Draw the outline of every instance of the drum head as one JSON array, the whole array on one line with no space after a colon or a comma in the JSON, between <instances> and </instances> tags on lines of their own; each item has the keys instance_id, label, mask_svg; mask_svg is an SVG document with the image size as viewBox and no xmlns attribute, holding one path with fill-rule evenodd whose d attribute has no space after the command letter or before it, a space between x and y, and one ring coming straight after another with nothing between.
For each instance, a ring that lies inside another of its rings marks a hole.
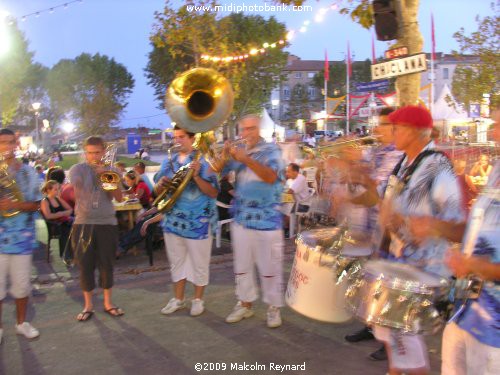
<instances>
[{"instance_id":1,"label":"drum head","mask_svg":"<svg viewBox=\"0 0 500 375\"><path fill-rule=\"evenodd\" d=\"M365 263L364 268L364 274L371 279L378 279L382 280L383 284L395 289L400 289L412 291L419 293L423 293L430 292L430 288L438 288L447 284L446 280L434 275L422 271L414 267L409 265L381 260L373 260Z\"/></svg>"},{"instance_id":2,"label":"drum head","mask_svg":"<svg viewBox=\"0 0 500 375\"><path fill-rule=\"evenodd\" d=\"M338 237L340 233L340 229L337 227L330 227L326 228L322 228L304 231L298 234L297 241L301 242L311 249L317 249L322 250L330 248Z\"/></svg>"}]
</instances>

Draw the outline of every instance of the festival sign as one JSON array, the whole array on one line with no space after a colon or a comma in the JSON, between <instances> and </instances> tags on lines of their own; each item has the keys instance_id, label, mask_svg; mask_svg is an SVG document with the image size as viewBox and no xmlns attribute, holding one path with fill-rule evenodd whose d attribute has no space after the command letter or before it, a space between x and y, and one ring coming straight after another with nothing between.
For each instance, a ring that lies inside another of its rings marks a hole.
<instances>
[{"instance_id":1,"label":"festival sign","mask_svg":"<svg viewBox=\"0 0 500 375\"><path fill-rule=\"evenodd\" d=\"M385 79L397 76L409 74L416 73L427 70L427 66L426 57L425 53L418 54L399 59L396 59L376 64L371 65L372 80L376 80Z\"/></svg>"}]
</instances>

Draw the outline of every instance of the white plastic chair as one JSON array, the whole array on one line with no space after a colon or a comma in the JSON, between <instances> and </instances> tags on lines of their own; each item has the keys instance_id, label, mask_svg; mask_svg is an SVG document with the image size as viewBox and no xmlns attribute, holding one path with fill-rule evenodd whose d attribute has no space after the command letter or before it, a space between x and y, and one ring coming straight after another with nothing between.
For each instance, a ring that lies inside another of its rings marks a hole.
<instances>
[{"instance_id":1,"label":"white plastic chair","mask_svg":"<svg viewBox=\"0 0 500 375\"><path fill-rule=\"evenodd\" d=\"M306 167L308 168L303 168L303 173L306 179L308 186L313 188L317 191L317 186L316 175L318 168L316 167Z\"/></svg>"},{"instance_id":2,"label":"white plastic chair","mask_svg":"<svg viewBox=\"0 0 500 375\"><path fill-rule=\"evenodd\" d=\"M222 227L224 224L228 224L232 222L234 218L231 218L223 220L219 220L217 221L216 234L216 248L220 248L221 247L221 243ZM228 209L232 207L233 206L229 205L223 203L219 201L216 201L216 206Z\"/></svg>"},{"instance_id":3,"label":"white plastic chair","mask_svg":"<svg viewBox=\"0 0 500 375\"><path fill-rule=\"evenodd\" d=\"M298 202L294 220L295 221L297 222L297 233L300 233L301 229L301 218L310 216L312 213L311 207L313 199L316 194L316 190L312 187L308 188L309 192L309 196L305 199L299 202ZM308 209L304 212L297 212L299 205L302 206L306 206L307 208Z\"/></svg>"}]
</instances>

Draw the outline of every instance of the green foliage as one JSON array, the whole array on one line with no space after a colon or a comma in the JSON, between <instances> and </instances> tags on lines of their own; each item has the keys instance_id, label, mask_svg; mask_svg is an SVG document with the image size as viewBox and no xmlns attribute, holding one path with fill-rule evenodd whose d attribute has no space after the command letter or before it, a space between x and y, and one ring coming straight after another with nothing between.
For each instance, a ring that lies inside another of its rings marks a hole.
<instances>
[{"instance_id":1,"label":"green foliage","mask_svg":"<svg viewBox=\"0 0 500 375\"><path fill-rule=\"evenodd\" d=\"M70 118L80 123L80 129L83 134L102 135L109 131L109 127L117 121L121 113L127 104L127 98L134 86L134 80L132 76L123 65L104 55L97 54L92 55L84 53L72 60L64 59L59 61L50 71L47 78L47 88L53 110L58 116Z\"/></svg>"},{"instance_id":2,"label":"green foliage","mask_svg":"<svg viewBox=\"0 0 500 375\"><path fill-rule=\"evenodd\" d=\"M278 85L281 71L286 64L287 54L280 48L269 49L266 55L254 56L243 62L222 63L202 62L200 57L204 54L219 56L246 53L253 48L261 48L264 42L271 43L285 37L286 31L285 26L272 17L267 20L260 16L249 16L239 13L220 18L216 18L216 12L188 12L186 6L191 5L216 7L216 1L191 1L177 10L172 7L170 1L167 1L163 12L155 15L157 23L150 39L153 48L149 55L149 60L146 70L148 81L154 88L160 108L164 108L164 95L169 84L177 74L194 67L201 66L215 69L231 81L235 94L233 119L246 112L260 110L269 97L271 90Z\"/></svg>"},{"instance_id":3,"label":"green foliage","mask_svg":"<svg viewBox=\"0 0 500 375\"><path fill-rule=\"evenodd\" d=\"M500 17L494 3L490 5L494 15L483 18L475 17L478 24L478 29L467 36L463 27L453 35L459 44L460 48L460 53L469 53L479 57L479 62L470 66L458 66L455 70L453 77L452 88L452 93L458 101L464 103L467 109L472 102L480 103L485 93L490 94L490 103L493 109L500 104L500 87L498 81L500 74ZM455 50L455 54L459 57L458 53Z\"/></svg>"},{"instance_id":4,"label":"green foliage","mask_svg":"<svg viewBox=\"0 0 500 375\"><path fill-rule=\"evenodd\" d=\"M340 61L329 62L329 80L327 84L328 97L338 97L346 94L346 63ZM351 93L352 91L352 85L356 82L371 82L371 72L370 68L371 64L370 60L366 59L365 61L361 61L353 62L352 67L352 75L350 80L351 86ZM313 77L313 82L316 87L323 89L324 87L324 70Z\"/></svg>"},{"instance_id":5,"label":"green foliage","mask_svg":"<svg viewBox=\"0 0 500 375\"><path fill-rule=\"evenodd\" d=\"M0 113L3 126L9 125L13 120L20 106L21 100L30 84L34 70L32 61L33 53L28 50L28 42L25 38L23 33L18 29L16 21L12 20L12 22L6 26L10 40L10 47L7 53L0 60Z\"/></svg>"},{"instance_id":6,"label":"green foliage","mask_svg":"<svg viewBox=\"0 0 500 375\"><path fill-rule=\"evenodd\" d=\"M288 112L284 113L283 120L289 120L293 121L296 119L302 118L302 119L310 117L309 108L309 101L307 89L304 85L299 83L292 88L291 93Z\"/></svg>"}]
</instances>

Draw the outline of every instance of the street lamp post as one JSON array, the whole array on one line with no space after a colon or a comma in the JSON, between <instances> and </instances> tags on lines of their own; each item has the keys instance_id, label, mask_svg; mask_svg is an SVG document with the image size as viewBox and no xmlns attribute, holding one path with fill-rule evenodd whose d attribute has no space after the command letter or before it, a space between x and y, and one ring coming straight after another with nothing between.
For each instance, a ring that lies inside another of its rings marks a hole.
<instances>
[{"instance_id":1,"label":"street lamp post","mask_svg":"<svg viewBox=\"0 0 500 375\"><path fill-rule=\"evenodd\" d=\"M36 103L32 103L32 108L34 109L35 113L35 126L36 130L35 135L35 146L37 147L37 151L38 153L39 141L39 130L38 126L39 110L41 106L41 103L39 102L34 102Z\"/></svg>"}]
</instances>

